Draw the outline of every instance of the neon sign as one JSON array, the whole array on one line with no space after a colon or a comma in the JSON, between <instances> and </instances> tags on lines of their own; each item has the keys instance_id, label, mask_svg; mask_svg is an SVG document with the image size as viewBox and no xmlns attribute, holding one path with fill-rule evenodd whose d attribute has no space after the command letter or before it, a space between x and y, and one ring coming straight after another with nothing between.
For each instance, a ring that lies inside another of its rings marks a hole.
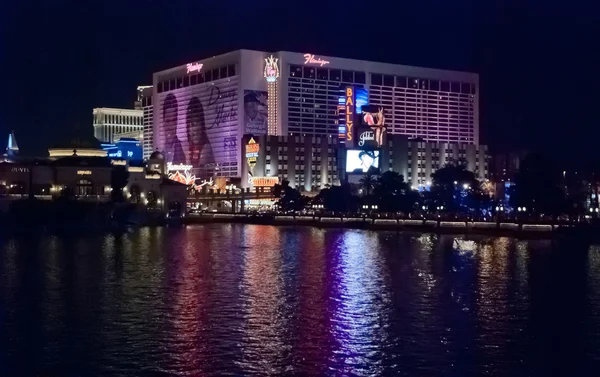
<instances>
[{"instance_id":1,"label":"neon sign","mask_svg":"<svg viewBox=\"0 0 600 377\"><path fill-rule=\"evenodd\" d=\"M362 133L361 133L359 137L358 147L359 145L360 147L364 146L366 141L375 141L375 133L372 131L366 131Z\"/></svg>"},{"instance_id":2,"label":"neon sign","mask_svg":"<svg viewBox=\"0 0 600 377\"><path fill-rule=\"evenodd\" d=\"M267 82L275 82L276 80L279 76L278 59L273 57L272 54L270 57L265 59L264 77L265 77Z\"/></svg>"},{"instance_id":3,"label":"neon sign","mask_svg":"<svg viewBox=\"0 0 600 377\"><path fill-rule=\"evenodd\" d=\"M188 171L183 172L179 171L174 172L176 173L169 173L168 178L174 181L190 186L196 190L200 191L203 186L213 186L213 181L211 177L209 180L204 180L198 184L196 183L197 179L195 175L192 174Z\"/></svg>"},{"instance_id":4,"label":"neon sign","mask_svg":"<svg viewBox=\"0 0 600 377\"><path fill-rule=\"evenodd\" d=\"M91 175L92 173L91 171L87 170L79 170L78 172L77 170L77 175Z\"/></svg>"},{"instance_id":5,"label":"neon sign","mask_svg":"<svg viewBox=\"0 0 600 377\"><path fill-rule=\"evenodd\" d=\"M203 66L203 64L199 63L188 63L186 66L187 70L187 74L191 73L192 72L200 72Z\"/></svg>"},{"instance_id":6,"label":"neon sign","mask_svg":"<svg viewBox=\"0 0 600 377\"><path fill-rule=\"evenodd\" d=\"M277 177L254 177L250 178L250 183L251 183L256 187L272 187L279 183L279 178Z\"/></svg>"},{"instance_id":7,"label":"neon sign","mask_svg":"<svg viewBox=\"0 0 600 377\"><path fill-rule=\"evenodd\" d=\"M315 58L315 55L311 54L304 54L305 61L304 64L319 64L322 68L322 66L330 63L329 61L318 58Z\"/></svg>"},{"instance_id":8,"label":"neon sign","mask_svg":"<svg viewBox=\"0 0 600 377\"><path fill-rule=\"evenodd\" d=\"M167 171L188 171L192 169L193 167L192 165L178 164L173 164L170 162L168 162L167 165Z\"/></svg>"},{"instance_id":9,"label":"neon sign","mask_svg":"<svg viewBox=\"0 0 600 377\"><path fill-rule=\"evenodd\" d=\"M355 100L354 95L354 88L351 86L347 86L345 92L345 104L346 126L346 138L347 142L352 142L353 138L352 134L353 130L353 121L354 109L355 105L354 104Z\"/></svg>"},{"instance_id":10,"label":"neon sign","mask_svg":"<svg viewBox=\"0 0 600 377\"><path fill-rule=\"evenodd\" d=\"M255 142L255 141L252 137L246 146L246 156L247 162L250 167L254 167L257 161L259 149L259 144Z\"/></svg>"}]
</instances>

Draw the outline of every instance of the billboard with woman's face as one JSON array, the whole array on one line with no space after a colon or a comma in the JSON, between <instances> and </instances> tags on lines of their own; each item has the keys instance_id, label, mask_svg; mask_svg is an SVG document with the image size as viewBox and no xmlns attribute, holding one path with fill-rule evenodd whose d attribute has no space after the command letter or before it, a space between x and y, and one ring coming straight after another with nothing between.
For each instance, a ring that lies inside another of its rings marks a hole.
<instances>
[{"instance_id":1,"label":"billboard with woman's face","mask_svg":"<svg viewBox=\"0 0 600 377\"><path fill-rule=\"evenodd\" d=\"M237 147L238 131L238 97L237 92L238 78L235 76L227 78L162 92L157 95L157 117L158 123L155 127L156 145L165 155L166 162L170 162L174 165L182 164L192 166L192 172L197 173L209 166L218 170L226 175L234 176L237 172L237 156L239 152Z\"/></svg>"},{"instance_id":2,"label":"billboard with woman's face","mask_svg":"<svg viewBox=\"0 0 600 377\"><path fill-rule=\"evenodd\" d=\"M267 105L268 94L266 91L246 90L244 92L244 133L255 135L267 134L268 128L267 118L268 119Z\"/></svg>"}]
</instances>

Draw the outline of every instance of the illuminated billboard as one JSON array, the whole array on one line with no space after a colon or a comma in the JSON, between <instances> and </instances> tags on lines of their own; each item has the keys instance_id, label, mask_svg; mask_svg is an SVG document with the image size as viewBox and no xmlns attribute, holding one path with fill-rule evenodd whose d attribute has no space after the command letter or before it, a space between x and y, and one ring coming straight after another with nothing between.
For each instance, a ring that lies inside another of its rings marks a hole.
<instances>
[{"instance_id":1,"label":"illuminated billboard","mask_svg":"<svg viewBox=\"0 0 600 377\"><path fill-rule=\"evenodd\" d=\"M365 173L372 167L378 169L380 165L380 151L376 150L360 150L350 149L346 151L346 173Z\"/></svg>"},{"instance_id":2,"label":"illuminated billboard","mask_svg":"<svg viewBox=\"0 0 600 377\"><path fill-rule=\"evenodd\" d=\"M381 147L383 144L383 139L386 129L384 108L380 106L368 105L362 106L359 114L360 124L359 128L356 128L360 136L364 134L369 136L369 140L373 140L376 147ZM362 146L360 143L359 141L359 145Z\"/></svg>"},{"instance_id":3,"label":"illuminated billboard","mask_svg":"<svg viewBox=\"0 0 600 377\"><path fill-rule=\"evenodd\" d=\"M238 150L237 146L239 117L238 116L238 76L215 80L159 93L156 98L155 119L155 139L156 147L164 153L166 161L175 164L191 165L193 170L210 166L217 166L220 172L227 174L237 173ZM191 69L201 69L194 65Z\"/></svg>"}]
</instances>

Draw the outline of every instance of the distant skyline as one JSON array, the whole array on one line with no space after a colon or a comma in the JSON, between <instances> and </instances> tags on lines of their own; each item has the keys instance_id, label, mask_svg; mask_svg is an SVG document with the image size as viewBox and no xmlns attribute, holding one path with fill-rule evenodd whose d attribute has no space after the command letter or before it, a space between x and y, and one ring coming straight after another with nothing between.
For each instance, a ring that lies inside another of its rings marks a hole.
<instances>
[{"instance_id":1,"label":"distant skyline","mask_svg":"<svg viewBox=\"0 0 600 377\"><path fill-rule=\"evenodd\" d=\"M150 85L153 72L239 48L273 51L286 50L385 62L475 72L480 74L481 96L481 141L493 150L518 148L559 150L578 158L594 157L600 133L595 109L599 99L597 38L600 34L598 5L587 2L562 3L549 1L540 6L531 1L448 1L435 0L403 5L387 2L321 2L317 5L289 5L287 10L284 2L264 1L249 2L231 1L224 5L194 1L148 2L143 3L108 0L91 4L70 3L64 0L23 2L10 0L0 4L0 66L4 75L0 106L0 138L14 128L23 153L40 154L51 143L68 134L92 133L92 108L97 107L133 107L137 85Z\"/></svg>"}]
</instances>

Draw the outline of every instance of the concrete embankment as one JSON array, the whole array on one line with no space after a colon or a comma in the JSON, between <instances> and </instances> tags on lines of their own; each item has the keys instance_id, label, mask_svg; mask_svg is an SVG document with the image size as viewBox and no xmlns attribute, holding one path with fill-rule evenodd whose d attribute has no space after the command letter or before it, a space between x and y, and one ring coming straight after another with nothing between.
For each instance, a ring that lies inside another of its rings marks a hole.
<instances>
[{"instance_id":1,"label":"concrete embankment","mask_svg":"<svg viewBox=\"0 0 600 377\"><path fill-rule=\"evenodd\" d=\"M375 230L390 230L428 232L465 234L480 234L518 236L551 237L559 232L568 229L563 226L546 224L524 224L509 222L450 221L442 220L370 218L348 217L325 217L298 215L256 216L241 214L234 214L217 213L213 214L192 215L185 218L185 223L190 224L215 223L219 222L273 225L302 226L313 226L323 228L351 228Z\"/></svg>"}]
</instances>

